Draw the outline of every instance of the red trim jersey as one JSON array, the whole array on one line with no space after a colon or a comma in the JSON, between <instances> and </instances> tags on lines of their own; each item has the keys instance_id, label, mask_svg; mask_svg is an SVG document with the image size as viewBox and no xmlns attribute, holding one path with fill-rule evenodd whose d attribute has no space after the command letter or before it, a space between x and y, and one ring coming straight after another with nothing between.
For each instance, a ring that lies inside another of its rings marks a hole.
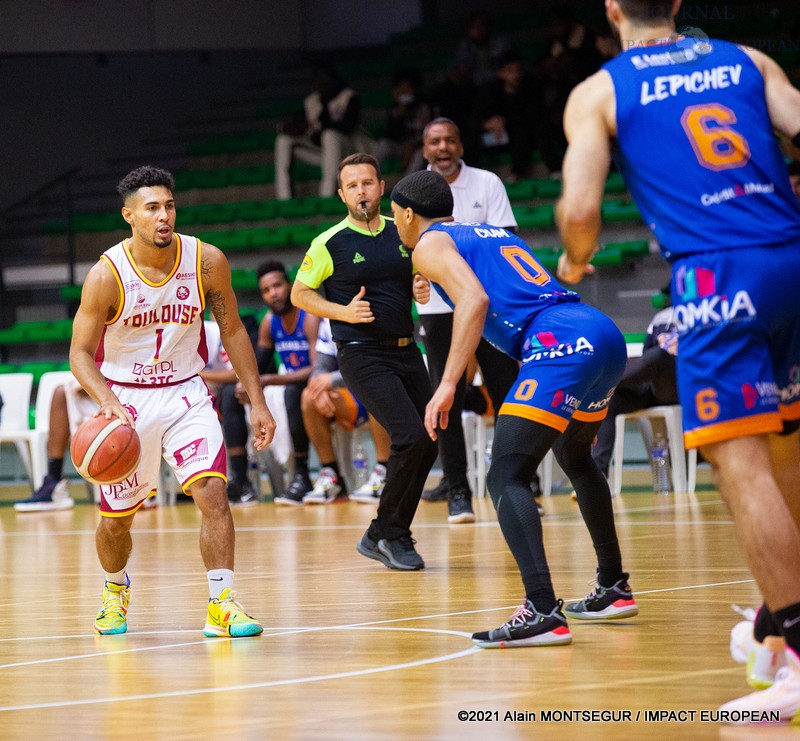
<instances>
[{"instance_id":1,"label":"red trim jersey","mask_svg":"<svg viewBox=\"0 0 800 741\"><path fill-rule=\"evenodd\" d=\"M95 356L97 366L105 378L118 384L162 386L175 384L192 377L205 367L208 361L208 353L203 322L205 303L201 274L201 242L195 238L176 233L177 253L175 262L168 276L158 284L149 281L134 262L127 239L107 250L101 257L115 274L120 294L118 313L107 322Z\"/></svg>"}]
</instances>

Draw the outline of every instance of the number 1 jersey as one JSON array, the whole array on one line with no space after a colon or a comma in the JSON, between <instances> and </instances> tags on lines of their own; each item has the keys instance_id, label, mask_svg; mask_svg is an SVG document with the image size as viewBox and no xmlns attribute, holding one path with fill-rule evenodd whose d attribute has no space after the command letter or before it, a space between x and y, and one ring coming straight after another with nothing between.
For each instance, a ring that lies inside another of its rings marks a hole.
<instances>
[{"instance_id":1,"label":"number 1 jersey","mask_svg":"<svg viewBox=\"0 0 800 741\"><path fill-rule=\"evenodd\" d=\"M630 48L604 65L614 84L616 99L617 143L613 156L639 209L660 244L665 257L670 260L685 254L757 246L777 246L800 242L800 206L791 189L785 163L775 139L764 96L764 78L749 56L733 43L685 37L673 43Z\"/></svg>"},{"instance_id":2,"label":"number 1 jersey","mask_svg":"<svg viewBox=\"0 0 800 741\"><path fill-rule=\"evenodd\" d=\"M135 264L125 240L106 251L101 257L114 273L120 292L117 315L107 322L95 356L97 365L104 377L113 382L125 385L172 385L192 377L205 367L208 357L203 318L205 304L200 270L201 244L196 238L175 233L177 252L175 264L167 277L157 284L148 280Z\"/></svg>"}]
</instances>

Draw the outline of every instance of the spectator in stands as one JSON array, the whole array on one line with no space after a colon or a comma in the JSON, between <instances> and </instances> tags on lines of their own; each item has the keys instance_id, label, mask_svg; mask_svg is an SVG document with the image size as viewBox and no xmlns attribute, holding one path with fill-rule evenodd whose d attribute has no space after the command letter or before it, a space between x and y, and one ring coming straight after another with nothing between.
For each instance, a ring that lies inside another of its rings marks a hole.
<instances>
[{"instance_id":1,"label":"spectator in stands","mask_svg":"<svg viewBox=\"0 0 800 741\"><path fill-rule=\"evenodd\" d=\"M473 80L471 72L465 66L453 64L446 71L444 80L432 88L430 93L431 109L433 118L446 118L455 122L460 129L465 161L474 162L480 155L480 136L474 120L474 102L478 89Z\"/></svg>"},{"instance_id":2,"label":"spectator in stands","mask_svg":"<svg viewBox=\"0 0 800 741\"><path fill-rule=\"evenodd\" d=\"M789 163L788 168L789 178L794 192L798 199L800 199L800 160L794 160Z\"/></svg>"},{"instance_id":3,"label":"spectator in stands","mask_svg":"<svg viewBox=\"0 0 800 741\"><path fill-rule=\"evenodd\" d=\"M481 85L495 78L497 71L497 64L502 54L509 49L508 39L503 36L492 33L490 17L486 11L478 10L470 13L467 19L465 37L461 40L456 49L453 60L453 65L465 67L470 73L475 84Z\"/></svg>"},{"instance_id":4,"label":"spectator in stands","mask_svg":"<svg viewBox=\"0 0 800 741\"><path fill-rule=\"evenodd\" d=\"M284 125L275 142L276 199L285 200L292 198L291 166L295 158L322 167L322 176L319 186L319 196L333 196L337 189L338 163L346 155L355 150L353 138L358 128L360 117L360 99L356 92L345 84L332 68L320 66L315 73L314 91L305 98L302 111Z\"/></svg>"},{"instance_id":5,"label":"spectator in stands","mask_svg":"<svg viewBox=\"0 0 800 741\"><path fill-rule=\"evenodd\" d=\"M537 67L543 86L543 113L540 119L542 130L539 146L545 164L553 175L560 173L561 162L566 145L562 123L563 113L567 98L573 87L598 69L602 60L595 43L595 36L586 26L575 19L568 6L559 6L553 9L551 24L551 35L548 41L546 54Z\"/></svg>"},{"instance_id":6,"label":"spectator in stands","mask_svg":"<svg viewBox=\"0 0 800 741\"><path fill-rule=\"evenodd\" d=\"M365 407L345 386L338 365L336 344L333 342L329 319L323 318L320 323L313 372L308 384L302 395L303 416L309 437L319 456L321 469L313 490L305 495L303 502L307 504L329 504L339 496L347 495L346 483L339 469L333 446L332 421L338 424L349 432L369 421L377 456L377 464L368 481L349 495L351 500L368 503L378 503L386 479L386 467L390 452L390 439L383 427L367 412Z\"/></svg>"},{"instance_id":7,"label":"spectator in stands","mask_svg":"<svg viewBox=\"0 0 800 741\"><path fill-rule=\"evenodd\" d=\"M673 320L669 286L662 290L667 306L656 314L648 327L642 355L628 360L622 377L609 403L608 412L597 434L597 439L592 451L592 456L602 472L608 477L610 461L615 441L615 422L617 415L661 405L678 404L677 380L676 376L677 330Z\"/></svg>"},{"instance_id":8,"label":"spectator in stands","mask_svg":"<svg viewBox=\"0 0 800 741\"><path fill-rule=\"evenodd\" d=\"M507 150L511 156L511 179L515 181L530 176L532 158L536 143L535 132L542 104L540 87L535 78L526 72L520 53L508 50L499 60L497 77L481 87L478 99L476 116L481 127L483 151Z\"/></svg>"},{"instance_id":9,"label":"spectator in stands","mask_svg":"<svg viewBox=\"0 0 800 741\"><path fill-rule=\"evenodd\" d=\"M47 473L42 484L32 497L15 503L15 510L21 512L30 512L63 510L72 508L75 502L70 495L67 479L63 478L64 459L71 435L83 421L93 416L98 411L98 406L73 378L69 383L55 387L51 401L47 442L48 467Z\"/></svg>"},{"instance_id":10,"label":"spectator in stands","mask_svg":"<svg viewBox=\"0 0 800 741\"><path fill-rule=\"evenodd\" d=\"M260 366L264 361L264 356L278 352L285 369L285 373L261 373L260 378L262 387L269 385L285 386L284 397L294 450L294 476L286 493L274 499L275 504L301 505L304 495L312 490L308 467L309 438L304 425L301 404L301 395L311 374L320 319L293 305L290 297L291 285L285 267L281 262L271 260L261 264L257 269L260 293L269 310L260 323L256 355ZM244 389L237 384L237 396L243 400Z\"/></svg>"},{"instance_id":11,"label":"spectator in stands","mask_svg":"<svg viewBox=\"0 0 800 741\"><path fill-rule=\"evenodd\" d=\"M392 92L394 101L388 112L385 136L377 142L373 154L382 166L387 157L399 158L402 172L406 174L421 169L425 163L422 154L422 131L431 118L431 108L420 91L422 80L418 69L410 67L397 71L393 77Z\"/></svg>"}]
</instances>

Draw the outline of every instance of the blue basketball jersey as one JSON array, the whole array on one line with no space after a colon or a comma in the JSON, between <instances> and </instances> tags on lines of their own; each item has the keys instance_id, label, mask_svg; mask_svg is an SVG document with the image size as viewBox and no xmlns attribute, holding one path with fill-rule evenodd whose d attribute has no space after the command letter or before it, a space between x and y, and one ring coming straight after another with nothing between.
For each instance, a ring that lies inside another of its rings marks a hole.
<instances>
[{"instance_id":1,"label":"blue basketball jersey","mask_svg":"<svg viewBox=\"0 0 800 741\"><path fill-rule=\"evenodd\" d=\"M275 350L280 356L283 363L288 370L298 370L310 366L309 343L304 330L305 311L301 309L298 314L297 321L292 331L287 331L284 327L281 317L272 315L270 328Z\"/></svg>"},{"instance_id":2,"label":"blue basketball jersey","mask_svg":"<svg viewBox=\"0 0 800 741\"><path fill-rule=\"evenodd\" d=\"M518 361L533 348L530 340L526 340L526 329L540 312L553 305L581 300L579 295L562 287L545 268L540 265L525 242L514 234L502 228L485 224L466 224L451 222L442 222L432 225L429 230L443 231L452 238L458 251L487 290L490 302L483 334L487 340ZM436 289L452 308L453 304L441 287L434 283Z\"/></svg>"},{"instance_id":3,"label":"blue basketball jersey","mask_svg":"<svg viewBox=\"0 0 800 741\"><path fill-rule=\"evenodd\" d=\"M612 78L616 95L617 145L614 156L634 200L657 239L667 260L692 253L756 246L777 246L800 242L800 207L791 189L785 164L776 142L765 101L763 76L747 54L730 42L684 38L670 44L629 49L603 66Z\"/></svg>"}]
</instances>

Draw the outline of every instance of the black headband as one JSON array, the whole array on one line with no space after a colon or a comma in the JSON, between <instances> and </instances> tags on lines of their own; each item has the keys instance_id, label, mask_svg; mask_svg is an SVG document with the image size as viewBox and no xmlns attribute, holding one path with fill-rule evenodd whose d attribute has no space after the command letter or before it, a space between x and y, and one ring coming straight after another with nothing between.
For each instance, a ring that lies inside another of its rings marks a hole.
<instances>
[{"instance_id":1,"label":"black headband","mask_svg":"<svg viewBox=\"0 0 800 741\"><path fill-rule=\"evenodd\" d=\"M394 187L391 194L391 200L398 204L401 208L411 208L417 215L431 219L441 218L451 216L454 203L451 189L442 176L430 170L422 170L403 177Z\"/></svg>"}]
</instances>

